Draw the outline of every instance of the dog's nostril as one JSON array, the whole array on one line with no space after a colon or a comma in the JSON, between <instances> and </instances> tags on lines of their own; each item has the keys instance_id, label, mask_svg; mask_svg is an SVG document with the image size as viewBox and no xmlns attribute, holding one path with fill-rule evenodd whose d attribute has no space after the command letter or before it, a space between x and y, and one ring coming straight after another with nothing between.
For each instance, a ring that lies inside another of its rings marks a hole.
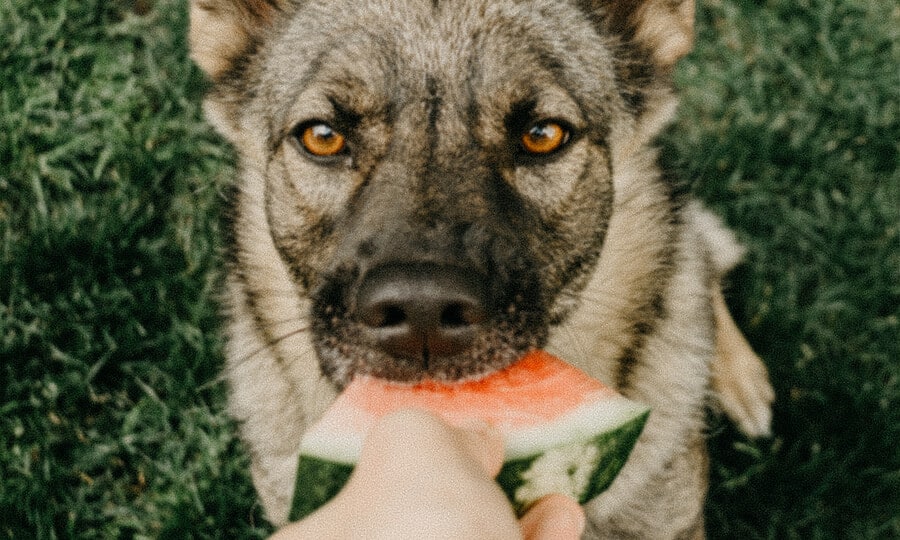
<instances>
[{"instance_id":1,"label":"dog's nostril","mask_svg":"<svg viewBox=\"0 0 900 540\"><path fill-rule=\"evenodd\" d=\"M384 315L381 327L387 327L401 325L407 321L407 316L405 311L401 307L392 305L384 308Z\"/></svg>"},{"instance_id":2,"label":"dog's nostril","mask_svg":"<svg viewBox=\"0 0 900 540\"><path fill-rule=\"evenodd\" d=\"M445 307L441 313L440 320L440 325L447 328L462 327L480 324L484 318L483 311L477 306L459 302L461 303L452 303Z\"/></svg>"},{"instance_id":3,"label":"dog's nostril","mask_svg":"<svg viewBox=\"0 0 900 540\"><path fill-rule=\"evenodd\" d=\"M379 305L367 306L361 311L360 318L362 323L371 328L388 328L402 325L407 322L407 315L405 310L400 305L386 304L377 304Z\"/></svg>"},{"instance_id":4,"label":"dog's nostril","mask_svg":"<svg viewBox=\"0 0 900 540\"><path fill-rule=\"evenodd\" d=\"M451 304L444 309L440 317L440 326L447 326L451 327L464 325L463 309L460 304Z\"/></svg>"}]
</instances>

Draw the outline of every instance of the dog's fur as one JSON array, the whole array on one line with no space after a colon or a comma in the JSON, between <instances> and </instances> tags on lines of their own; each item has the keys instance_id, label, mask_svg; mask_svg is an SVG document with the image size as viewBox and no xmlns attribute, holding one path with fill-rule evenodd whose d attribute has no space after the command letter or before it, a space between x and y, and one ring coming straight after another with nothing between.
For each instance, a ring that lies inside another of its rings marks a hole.
<instances>
[{"instance_id":1,"label":"dog's fur","mask_svg":"<svg viewBox=\"0 0 900 540\"><path fill-rule=\"evenodd\" d=\"M401 379L468 377L504 366L530 348L546 348L654 410L625 469L607 491L588 504L588 537L702 538L707 469L704 429L707 405L719 405L751 436L768 432L772 394L765 370L733 323L722 298L720 280L742 254L730 232L659 171L651 141L673 114L672 67L692 46L693 0L349 0L192 0L190 37L193 57L214 83L206 104L208 118L233 143L240 156L240 175L231 197L226 301L229 315L228 373L232 410L251 453L253 478L270 520L284 524L292 494L300 437L356 372ZM430 353L428 340L421 356L404 357L383 346L359 312L360 290L398 270L431 295L433 284L407 268L445 269L483 300L484 312L469 321L467 347L444 354ZM328 124L347 137L348 151L327 160L308 155L298 140L299 129L311 122ZM546 156L525 155L518 142L522 132L548 119L567 127L571 137L559 151Z\"/></svg>"}]
</instances>

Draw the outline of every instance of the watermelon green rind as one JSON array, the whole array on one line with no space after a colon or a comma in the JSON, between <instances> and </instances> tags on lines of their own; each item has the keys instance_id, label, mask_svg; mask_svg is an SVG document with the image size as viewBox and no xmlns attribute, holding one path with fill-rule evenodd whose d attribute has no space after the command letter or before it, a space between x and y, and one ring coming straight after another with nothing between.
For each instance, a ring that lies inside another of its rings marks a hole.
<instances>
[{"instance_id":1,"label":"watermelon green rind","mask_svg":"<svg viewBox=\"0 0 900 540\"><path fill-rule=\"evenodd\" d=\"M644 413L622 426L618 431L605 433L596 437L593 442L599 448L606 448L599 450L605 461L595 471L588 486L578 499L583 504L598 495L609 487L625 464L645 425L650 413L648 408Z\"/></svg>"},{"instance_id":2,"label":"watermelon green rind","mask_svg":"<svg viewBox=\"0 0 900 540\"><path fill-rule=\"evenodd\" d=\"M337 494L347 482L354 468L353 464L342 463L310 456L301 456L298 464L297 481L295 487L295 493L289 519L291 521L302 519L327 502Z\"/></svg>"}]
</instances>

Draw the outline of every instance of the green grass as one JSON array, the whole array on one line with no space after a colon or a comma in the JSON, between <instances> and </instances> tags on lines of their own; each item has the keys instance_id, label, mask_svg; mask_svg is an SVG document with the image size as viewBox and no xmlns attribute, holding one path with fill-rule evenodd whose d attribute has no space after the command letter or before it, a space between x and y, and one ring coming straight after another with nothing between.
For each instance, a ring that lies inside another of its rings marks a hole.
<instances>
[{"instance_id":1,"label":"green grass","mask_svg":"<svg viewBox=\"0 0 900 540\"><path fill-rule=\"evenodd\" d=\"M222 410L224 387L217 379L221 358L221 341L216 314L217 212L232 157L201 119L202 78L186 57L184 33L186 18L183 2L158 2L149 12L138 16L127 1L75 0L0 3L0 221L0 538L77 538L160 537L260 537L266 530L247 478L247 461Z\"/></svg>"},{"instance_id":2,"label":"green grass","mask_svg":"<svg viewBox=\"0 0 900 540\"><path fill-rule=\"evenodd\" d=\"M225 389L218 377L222 346L216 307L219 234L217 217L234 158L201 119L202 77L186 57L184 1L0 0L0 538L259 537L269 532L247 476L248 461L223 410ZM900 10L889 0L706 0L699 8L697 48L679 68L677 80L685 95L679 119L662 140L666 157L697 192L732 225L749 248L747 261L732 278L730 300L740 323L769 366L778 395L773 439L748 442L723 420L714 419L709 535L718 538L900 538L900 119Z\"/></svg>"},{"instance_id":3,"label":"green grass","mask_svg":"<svg viewBox=\"0 0 900 540\"><path fill-rule=\"evenodd\" d=\"M900 134L900 8L893 2L816 0L725 3L720 0L706 3L700 13L700 44L678 75L685 94L680 119L666 139L666 150L700 195L725 217L750 249L747 263L732 279L732 305L751 342L767 361L777 393L773 440L753 443L743 440L727 427L713 433L713 484L708 511L711 536L730 538L900 538L900 171L897 166Z\"/></svg>"}]
</instances>

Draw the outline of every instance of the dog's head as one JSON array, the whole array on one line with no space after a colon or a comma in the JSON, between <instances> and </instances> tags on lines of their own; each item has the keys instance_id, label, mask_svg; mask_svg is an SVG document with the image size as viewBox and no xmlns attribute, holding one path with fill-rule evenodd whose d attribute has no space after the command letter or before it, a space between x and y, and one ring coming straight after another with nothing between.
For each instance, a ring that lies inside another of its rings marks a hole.
<instances>
[{"instance_id":1,"label":"dog's head","mask_svg":"<svg viewBox=\"0 0 900 540\"><path fill-rule=\"evenodd\" d=\"M279 0L195 0L192 4L191 41L194 58L215 83L206 105L211 120L239 149L244 181L264 188L239 188L259 206L257 224L264 224L298 296L311 299L311 327L322 370L339 386L360 372L408 381L421 377L460 378L502 367L530 348L543 346L550 328L565 319L597 264L615 203L616 156L642 147L656 130L655 116L668 104L668 75L675 60L689 49L693 3L674 0L625 1L363 0L318 2Z\"/></svg>"}]
</instances>

